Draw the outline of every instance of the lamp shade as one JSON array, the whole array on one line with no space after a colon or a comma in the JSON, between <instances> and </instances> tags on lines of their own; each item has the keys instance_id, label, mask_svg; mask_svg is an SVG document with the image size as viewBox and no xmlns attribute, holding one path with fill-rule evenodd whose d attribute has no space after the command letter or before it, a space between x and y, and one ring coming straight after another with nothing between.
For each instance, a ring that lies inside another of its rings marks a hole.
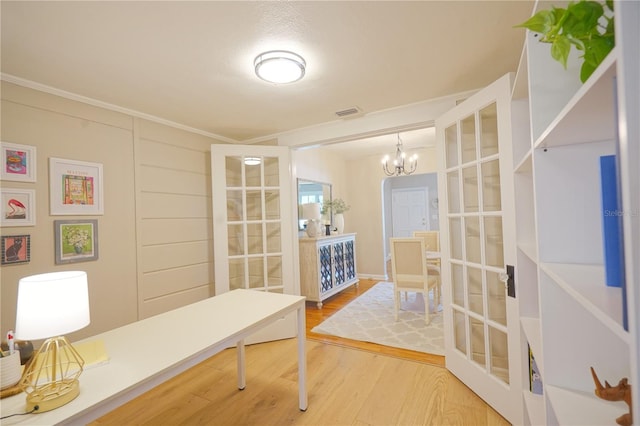
<instances>
[{"instance_id":1,"label":"lamp shade","mask_svg":"<svg viewBox=\"0 0 640 426\"><path fill-rule=\"evenodd\" d=\"M35 275L26 277L19 280L16 322L16 338L23 340L42 339L66 334L80 329L88 325L90 320L87 274L83 271L64 271Z\"/></svg>"},{"instance_id":2,"label":"lamp shade","mask_svg":"<svg viewBox=\"0 0 640 426\"><path fill-rule=\"evenodd\" d=\"M308 203L302 205L302 218L309 220L320 220L322 216L321 215L321 203Z\"/></svg>"}]
</instances>

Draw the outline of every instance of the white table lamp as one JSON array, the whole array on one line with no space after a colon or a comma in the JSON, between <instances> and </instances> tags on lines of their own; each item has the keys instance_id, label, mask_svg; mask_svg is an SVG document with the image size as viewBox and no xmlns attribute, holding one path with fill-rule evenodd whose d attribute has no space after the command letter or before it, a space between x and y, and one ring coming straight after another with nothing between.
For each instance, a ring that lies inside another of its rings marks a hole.
<instances>
[{"instance_id":1,"label":"white table lamp","mask_svg":"<svg viewBox=\"0 0 640 426\"><path fill-rule=\"evenodd\" d=\"M307 220L307 235L310 237L316 237L320 233L321 207L321 203L308 203L302 205L302 218Z\"/></svg>"},{"instance_id":2,"label":"white table lamp","mask_svg":"<svg viewBox=\"0 0 640 426\"><path fill-rule=\"evenodd\" d=\"M38 412L50 411L63 405L74 399L79 393L79 385L78 378L82 372L84 361L64 335L87 326L90 322L87 274L82 271L64 271L31 276L19 279L16 322L16 338L24 340L47 339L33 356L24 373L20 384L27 395L27 411Z\"/></svg>"}]
</instances>

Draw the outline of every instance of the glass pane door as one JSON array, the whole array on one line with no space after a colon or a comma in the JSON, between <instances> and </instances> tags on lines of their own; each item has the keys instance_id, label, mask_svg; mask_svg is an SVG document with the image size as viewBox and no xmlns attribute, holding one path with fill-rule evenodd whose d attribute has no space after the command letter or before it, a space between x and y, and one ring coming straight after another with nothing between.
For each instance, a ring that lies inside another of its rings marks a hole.
<instances>
[{"instance_id":1,"label":"glass pane door","mask_svg":"<svg viewBox=\"0 0 640 426\"><path fill-rule=\"evenodd\" d=\"M507 263L516 260L508 256L516 256L506 248L515 247L515 233L510 227L514 223L512 203L511 185L502 178L509 174L502 170L511 170L510 129L500 125L499 111L509 113L510 81L505 77L458 106L436 121L438 140L441 144L439 177L444 183L439 194L445 211L441 234L443 294L444 298L446 363L448 368L510 421L517 423L521 414L519 338L517 303L507 296L505 285L500 279ZM504 199L510 200L506 209ZM503 120L509 122L508 114Z\"/></svg>"},{"instance_id":2,"label":"glass pane door","mask_svg":"<svg viewBox=\"0 0 640 426\"><path fill-rule=\"evenodd\" d=\"M212 145L212 188L215 284L216 294L237 289L246 289L277 293L296 294L293 248L297 241L297 226L293 211L297 205L292 196L292 182L290 174L290 155L288 147L227 145ZM253 339L251 343L295 336L295 322L292 317L278 322Z\"/></svg>"},{"instance_id":3,"label":"glass pane door","mask_svg":"<svg viewBox=\"0 0 640 426\"><path fill-rule=\"evenodd\" d=\"M507 332L504 284L499 279L499 275L504 269L502 222L499 164L499 153L496 134L497 124L496 106L494 102L446 128L448 150L453 155L457 150L462 163L452 161L447 173L450 178L447 187L450 200L454 200L453 206L457 207L459 199L463 207L462 211L455 209L447 216L450 230L450 257L455 273L452 273L454 294L451 306L456 318L454 331L457 350L497 379L509 383L509 364L507 346Z\"/></svg>"},{"instance_id":4,"label":"glass pane door","mask_svg":"<svg viewBox=\"0 0 640 426\"><path fill-rule=\"evenodd\" d=\"M283 292L282 250L281 231L283 225L280 207L281 202L280 185L278 173L279 163L278 157L237 155L225 157L226 185L226 196L228 247L229 290L240 288L257 289L273 292Z\"/></svg>"}]
</instances>

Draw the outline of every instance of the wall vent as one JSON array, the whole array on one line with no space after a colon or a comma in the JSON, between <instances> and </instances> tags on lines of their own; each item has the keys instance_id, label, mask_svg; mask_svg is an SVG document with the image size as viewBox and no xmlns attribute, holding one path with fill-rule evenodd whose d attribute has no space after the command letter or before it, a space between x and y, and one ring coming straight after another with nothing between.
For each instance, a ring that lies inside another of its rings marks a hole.
<instances>
[{"instance_id":1,"label":"wall vent","mask_svg":"<svg viewBox=\"0 0 640 426\"><path fill-rule=\"evenodd\" d=\"M335 112L335 115L341 118L361 113L361 110L357 107L351 107L346 109Z\"/></svg>"}]
</instances>

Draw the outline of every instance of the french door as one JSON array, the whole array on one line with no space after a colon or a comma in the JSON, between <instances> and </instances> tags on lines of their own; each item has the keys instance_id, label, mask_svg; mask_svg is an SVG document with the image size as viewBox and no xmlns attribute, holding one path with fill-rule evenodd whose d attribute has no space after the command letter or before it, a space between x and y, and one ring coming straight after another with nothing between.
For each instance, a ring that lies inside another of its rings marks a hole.
<instances>
[{"instance_id":1,"label":"french door","mask_svg":"<svg viewBox=\"0 0 640 426\"><path fill-rule=\"evenodd\" d=\"M292 181L290 162L290 151L288 147L265 146L221 145L213 144L211 150L215 286L216 295L235 289L241 289L290 294L299 294L296 283L297 270L294 266L294 248L297 243L297 225L293 215ZM248 344L296 336L295 314L284 318L248 340Z\"/></svg>"},{"instance_id":2,"label":"french door","mask_svg":"<svg viewBox=\"0 0 640 426\"><path fill-rule=\"evenodd\" d=\"M518 307L515 298L508 296L505 272L508 265L515 265L516 252L515 233L515 211L513 194L510 110L511 75L506 75L446 113L436 121L439 165L439 196L441 212L441 238L446 367L511 423L522 424L522 379Z\"/></svg>"}]
</instances>

